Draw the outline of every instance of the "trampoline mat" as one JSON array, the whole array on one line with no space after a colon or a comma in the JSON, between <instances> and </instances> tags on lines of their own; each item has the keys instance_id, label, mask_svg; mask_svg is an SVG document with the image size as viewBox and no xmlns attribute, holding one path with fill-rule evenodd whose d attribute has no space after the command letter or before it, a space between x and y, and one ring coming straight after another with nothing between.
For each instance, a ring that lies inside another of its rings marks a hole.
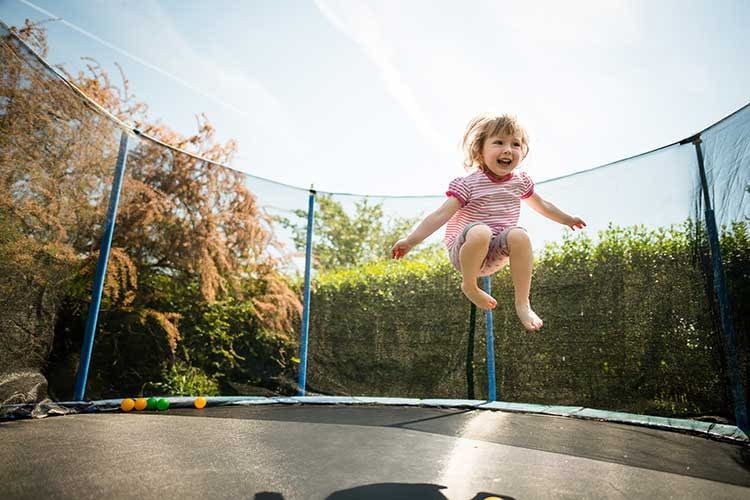
<instances>
[{"instance_id":1,"label":"trampoline mat","mask_svg":"<svg viewBox=\"0 0 750 500\"><path fill-rule=\"evenodd\" d=\"M293 405L229 406L202 409L176 408L166 412L73 414L37 420L16 420L0 424L4 451L0 456L0 475L7 498L182 498L186 497L274 499L313 498L435 498L478 499L492 497L511 499L534 498L604 498L630 496L649 498L750 498L750 446L718 441L698 436L629 425L554 416L482 410L387 406Z\"/></svg>"}]
</instances>

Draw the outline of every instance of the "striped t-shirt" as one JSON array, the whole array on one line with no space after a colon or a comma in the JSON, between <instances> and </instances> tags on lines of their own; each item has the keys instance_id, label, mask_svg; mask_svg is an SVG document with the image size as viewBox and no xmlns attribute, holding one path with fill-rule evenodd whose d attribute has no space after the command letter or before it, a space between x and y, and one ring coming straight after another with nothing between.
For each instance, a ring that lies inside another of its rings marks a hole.
<instances>
[{"instance_id":1,"label":"striped t-shirt","mask_svg":"<svg viewBox=\"0 0 750 500\"><path fill-rule=\"evenodd\" d=\"M494 178L480 169L466 176L457 178L450 182L446 195L455 197L461 204L461 208L451 217L447 224L445 236L445 242L448 247L452 245L466 225L475 222L481 222L487 224L495 236L504 229L517 225L520 213L520 200L530 197L534 192L534 184L530 177L524 172L516 173L512 172L501 178Z\"/></svg>"}]
</instances>

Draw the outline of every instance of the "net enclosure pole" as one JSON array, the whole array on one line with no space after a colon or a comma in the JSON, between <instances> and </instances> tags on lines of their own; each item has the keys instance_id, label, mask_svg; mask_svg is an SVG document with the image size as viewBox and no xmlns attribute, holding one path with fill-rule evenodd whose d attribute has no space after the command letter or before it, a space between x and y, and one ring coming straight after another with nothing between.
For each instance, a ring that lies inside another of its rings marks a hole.
<instances>
[{"instance_id":1,"label":"net enclosure pole","mask_svg":"<svg viewBox=\"0 0 750 500\"><path fill-rule=\"evenodd\" d=\"M91 302L88 313L79 365L76 376L74 392L74 400L82 401L85 396L87 381L101 301L106 273L111 247L125 166L127 157L128 139L127 134L124 130L121 135L117 161L109 202L105 225L100 248L94 279Z\"/></svg>"},{"instance_id":2,"label":"net enclosure pole","mask_svg":"<svg viewBox=\"0 0 750 500\"><path fill-rule=\"evenodd\" d=\"M702 191L705 205L705 220L711 255L711 263L714 289L719 304L720 320L724 341L725 353L729 370L729 379L732 395L736 425L744 431L748 431L748 421L747 410L742 379L740 374L737 350L737 341L731 314L731 305L726 284L717 225L710 198L700 135L696 135L692 140L696 150Z\"/></svg>"},{"instance_id":3,"label":"net enclosure pole","mask_svg":"<svg viewBox=\"0 0 750 500\"><path fill-rule=\"evenodd\" d=\"M310 288L311 274L312 244L314 217L315 201L316 191L311 187L309 193L308 204L305 259L304 288L303 295L303 313L301 329L298 384L298 396L304 396L306 388L307 354L309 325L310 307Z\"/></svg>"},{"instance_id":4,"label":"net enclosure pole","mask_svg":"<svg viewBox=\"0 0 750 500\"><path fill-rule=\"evenodd\" d=\"M485 324L486 346L487 369L488 383L488 401L492 402L496 400L495 358L494 353L493 313L491 309L485 312ZM483 278L483 287L485 292L491 296L491 277L487 276Z\"/></svg>"},{"instance_id":5,"label":"net enclosure pole","mask_svg":"<svg viewBox=\"0 0 750 500\"><path fill-rule=\"evenodd\" d=\"M467 399L471 400L475 399L474 382L474 348L475 336L476 314L476 305L472 302L470 308L469 331L467 345L466 373L467 391Z\"/></svg>"}]
</instances>

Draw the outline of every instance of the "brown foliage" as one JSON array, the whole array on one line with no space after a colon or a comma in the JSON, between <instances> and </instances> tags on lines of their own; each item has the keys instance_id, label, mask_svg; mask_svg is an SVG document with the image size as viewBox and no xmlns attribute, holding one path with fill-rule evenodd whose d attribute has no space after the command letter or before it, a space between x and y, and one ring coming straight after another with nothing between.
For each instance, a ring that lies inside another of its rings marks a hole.
<instances>
[{"instance_id":1,"label":"brown foliage","mask_svg":"<svg viewBox=\"0 0 750 500\"><path fill-rule=\"evenodd\" d=\"M0 369L9 370L15 367L39 369L49 354L57 309L76 275L82 259L93 252L103 217L102 205L106 200L105 186L110 182L113 141L106 138L111 126L87 110L80 100L70 98L70 89L58 80L50 79L47 69L40 64L28 64L34 56L10 36L0 39L0 234L0 265L2 308L7 313L0 326ZM43 53L47 49L44 33L28 23L18 32ZM94 150L100 152L95 158L90 152Z\"/></svg>"}]
</instances>

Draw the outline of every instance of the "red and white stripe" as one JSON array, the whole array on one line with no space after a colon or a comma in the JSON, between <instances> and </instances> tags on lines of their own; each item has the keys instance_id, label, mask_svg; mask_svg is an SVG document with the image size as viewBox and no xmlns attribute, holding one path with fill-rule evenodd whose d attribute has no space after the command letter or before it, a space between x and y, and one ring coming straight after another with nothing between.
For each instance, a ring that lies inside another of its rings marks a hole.
<instances>
[{"instance_id":1,"label":"red and white stripe","mask_svg":"<svg viewBox=\"0 0 750 500\"><path fill-rule=\"evenodd\" d=\"M520 200L531 196L534 191L534 184L530 177L524 172L516 173L512 172L502 178L494 178L480 169L471 174L454 179L450 184L446 195L456 197L462 206L447 223L445 237L446 246L450 247L466 225L475 222L481 222L487 224L492 230L494 236L505 228L517 225L520 213Z\"/></svg>"}]
</instances>

